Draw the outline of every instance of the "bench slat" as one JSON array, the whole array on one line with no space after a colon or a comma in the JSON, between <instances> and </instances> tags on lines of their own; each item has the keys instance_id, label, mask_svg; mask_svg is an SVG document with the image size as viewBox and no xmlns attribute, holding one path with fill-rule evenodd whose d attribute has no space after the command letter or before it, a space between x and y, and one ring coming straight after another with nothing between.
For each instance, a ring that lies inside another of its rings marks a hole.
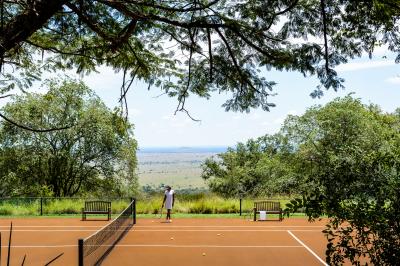
<instances>
[{"instance_id":1,"label":"bench slat","mask_svg":"<svg viewBox=\"0 0 400 266\"><path fill-rule=\"evenodd\" d=\"M279 218L280 222L283 218L282 215L283 214L282 210L280 206L280 202L272 201L258 201L254 202L254 209L253 207L254 213L254 221L256 221L256 215L261 211L265 211L266 213L273 214L279 214Z\"/></svg>"},{"instance_id":2,"label":"bench slat","mask_svg":"<svg viewBox=\"0 0 400 266\"><path fill-rule=\"evenodd\" d=\"M84 207L82 210L82 220L86 220L86 214L107 214L108 216L108 220L112 219L111 218L111 202L107 201L85 201Z\"/></svg>"}]
</instances>

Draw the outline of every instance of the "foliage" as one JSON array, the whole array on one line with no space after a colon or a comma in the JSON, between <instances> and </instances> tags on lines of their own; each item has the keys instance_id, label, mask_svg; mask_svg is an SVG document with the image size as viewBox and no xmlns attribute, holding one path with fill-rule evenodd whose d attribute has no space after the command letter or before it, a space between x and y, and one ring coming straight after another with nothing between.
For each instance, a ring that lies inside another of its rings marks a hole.
<instances>
[{"instance_id":1,"label":"foliage","mask_svg":"<svg viewBox=\"0 0 400 266\"><path fill-rule=\"evenodd\" d=\"M207 159L203 165L203 172L202 177L207 180L209 186L212 191L227 197L250 196L270 196L280 194L286 194L298 193L301 191L299 179L293 169L291 148L282 134L279 133L272 136L265 136L255 140L249 140L246 144L241 143L237 144L235 148L229 148L227 152L220 154L215 158Z\"/></svg>"},{"instance_id":2,"label":"foliage","mask_svg":"<svg viewBox=\"0 0 400 266\"><path fill-rule=\"evenodd\" d=\"M226 198L210 193L198 193L182 194L186 192L179 191L176 195L176 203L173 209L173 214L237 214L231 217L239 218L240 204L239 198ZM27 216L38 216L40 213L40 198L11 198L0 201L0 215ZM43 215L54 215L81 214L81 208L83 207L85 198L43 198ZM159 193L157 194L148 194L138 195L136 209L138 214L145 214L154 219L154 214L160 214L161 206L163 195ZM242 216L248 219L252 210L255 198L244 198L242 201ZM119 214L127 205L127 199L110 199L112 203L112 214ZM280 202L283 207L290 199L286 199L273 199ZM162 211L165 215L165 210Z\"/></svg>"},{"instance_id":3,"label":"foliage","mask_svg":"<svg viewBox=\"0 0 400 266\"><path fill-rule=\"evenodd\" d=\"M178 191L176 194L176 201L173 210L174 214L216 214L239 213L240 209L240 199L232 197L230 198L222 197L213 193L194 193L186 194L182 191ZM157 193L159 194L146 194L138 197L137 210L138 214L159 214L161 209L161 205L163 198L163 194ZM242 201L242 211L244 216L252 211L255 198L244 198ZM291 199L274 199L281 202L281 206L283 206ZM163 210L164 214L165 210Z\"/></svg>"},{"instance_id":4,"label":"foliage","mask_svg":"<svg viewBox=\"0 0 400 266\"><path fill-rule=\"evenodd\" d=\"M0 215L23 216L36 216L40 215L41 207L41 198L11 198L5 199L3 198L0 204ZM84 205L85 199L83 198L48 198L42 198L42 211L44 216L49 215L61 215L74 214L81 215L82 209ZM111 214L118 214L122 212L126 207L129 202L125 199L110 199L112 208L111 209Z\"/></svg>"},{"instance_id":5,"label":"foliage","mask_svg":"<svg viewBox=\"0 0 400 266\"><path fill-rule=\"evenodd\" d=\"M80 73L90 73L100 65L106 65L124 73L121 95L122 99L135 78L160 88L168 95L179 100L177 110L185 111L185 99L192 94L209 99L213 91L226 92L233 96L223 105L227 110L244 111L258 107L267 110L274 105L268 100L275 82L265 79L259 69L297 71L306 76L316 75L322 83L312 95L318 97L322 95L321 87L337 89L341 87L343 82L334 69L338 65L365 52L372 54L376 47L383 46L394 52L398 53L400 3L394 0L332 1L275 0L271 1L196 0L130 1L58 0L1 1L2 16L0 41L1 75L1 92L5 93L15 88L28 88L46 71L76 69Z\"/></svg>"},{"instance_id":6,"label":"foliage","mask_svg":"<svg viewBox=\"0 0 400 266\"><path fill-rule=\"evenodd\" d=\"M94 93L83 84L70 80L59 81L53 80L47 83L48 91L45 95L34 93L16 97L13 101L2 108L2 112L14 120L33 128L54 128L67 124L72 126L67 129L59 131L37 132L28 131L4 122L0 124L0 177L3 185L1 192L1 196L27 195L42 196L70 196L81 193L116 195L120 196L133 193L137 186L137 178L135 174L136 162L136 142L133 138L132 125L121 118L118 110L112 111L108 109Z\"/></svg>"},{"instance_id":7,"label":"foliage","mask_svg":"<svg viewBox=\"0 0 400 266\"><path fill-rule=\"evenodd\" d=\"M205 163L203 177L209 180L209 185L212 190L225 196L234 195L241 192L247 195L260 195L271 193L293 191L303 196L293 199L287 204L287 212L292 213L300 208L304 209L310 219L316 219L324 215L330 219L325 232L328 239L326 258L328 265L340 265L347 262L354 264L371 263L375 265L397 265L400 260L400 208L400 176L398 170L400 163L400 118L398 110L391 114L382 112L377 105L363 105L360 100L349 96L332 101L325 106L316 106L309 109L301 116L289 116L278 134L271 136L267 135L256 140L250 140L245 144L239 144L234 148Z\"/></svg>"},{"instance_id":8,"label":"foliage","mask_svg":"<svg viewBox=\"0 0 400 266\"><path fill-rule=\"evenodd\" d=\"M358 100L348 97L331 102L322 108L313 108L309 110L301 117L292 117L288 119L285 130L290 135L295 137L298 142L299 169L306 177L306 181L310 189L303 194L303 198L293 202L288 206L292 209L303 205L310 218L316 218L325 214L331 219L325 231L328 237L327 263L335 265L341 264L348 260L357 265L363 258L375 265L396 265L400 258L400 253L398 247L400 243L400 230L399 223L400 213L398 207L400 203L400 179L398 171L398 166L400 162L400 153L399 116L395 114L385 114L376 105L365 106Z\"/></svg>"}]
</instances>

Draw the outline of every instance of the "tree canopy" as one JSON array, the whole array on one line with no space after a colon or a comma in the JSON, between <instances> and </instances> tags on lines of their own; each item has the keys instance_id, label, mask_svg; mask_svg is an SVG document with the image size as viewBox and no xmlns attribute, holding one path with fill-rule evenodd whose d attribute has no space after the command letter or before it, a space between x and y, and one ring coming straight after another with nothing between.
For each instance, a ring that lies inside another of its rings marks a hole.
<instances>
[{"instance_id":1,"label":"tree canopy","mask_svg":"<svg viewBox=\"0 0 400 266\"><path fill-rule=\"evenodd\" d=\"M372 54L377 46L384 46L395 53L399 53L399 28L400 3L395 0L331 1L317 0L232 1L228 0L165 0L161 1L133 0L116 1L108 0L13 0L1 2L0 32L1 90L3 97L15 87L26 88L45 71L76 68L79 73L89 73L101 65L106 65L124 73L121 89L121 102L135 78L161 88L164 93L179 100L177 110L185 111L185 100L191 93L208 99L213 91L226 93L231 96L224 105L227 110L244 111L259 107L266 110L275 105L270 101L272 87L276 84L262 69L270 69L297 71L306 76L316 75L321 83L312 96L322 96L322 87L336 89L342 86L343 81L333 68L338 65L365 52Z\"/></svg>"},{"instance_id":2,"label":"tree canopy","mask_svg":"<svg viewBox=\"0 0 400 266\"><path fill-rule=\"evenodd\" d=\"M400 160L400 118L398 110L393 113L383 113L377 105L363 105L360 100L348 96L333 101L324 106L317 106L310 108L301 116L288 116L279 132L273 136L267 135L229 149L226 153L220 154L217 159L208 160L204 165L203 177L208 180L211 190L226 196L236 196L241 193L245 196L266 196L292 193L294 198L287 206L287 212L291 213L302 207L310 219L317 219L324 215L328 217L329 221L324 231L328 240L327 253L327 264L332 265L341 265L347 262L357 265L364 259L374 265L397 265L400 258L399 248L400 240L400 177L398 167Z\"/></svg>"},{"instance_id":3,"label":"tree canopy","mask_svg":"<svg viewBox=\"0 0 400 266\"><path fill-rule=\"evenodd\" d=\"M136 142L133 138L132 130L133 126L120 117L118 110L111 111L104 104L91 90L82 83L66 80L59 82L54 80L47 82L48 90L46 94L33 93L17 97L0 110L7 116L32 128L56 128L64 124L73 124L74 126L67 129L57 131L37 132L27 131L6 122L0 123L0 178L2 185L0 192L0 196L67 196L93 194L124 196L132 193L137 187L136 164Z\"/></svg>"},{"instance_id":4,"label":"tree canopy","mask_svg":"<svg viewBox=\"0 0 400 266\"><path fill-rule=\"evenodd\" d=\"M358 100L347 97L340 100L333 101L322 108L313 108L307 111L302 117L289 117L284 131L297 140L298 150L297 170L303 174L308 187L302 194L303 198L293 202L288 206L293 210L299 207L305 207L309 217L314 218L326 215L331 219L325 231L328 238L327 261L329 265L342 265L347 259L356 265L364 258L374 265L397 265L400 258L399 246L400 242L399 210L400 198L400 177L398 167L400 160L400 122L398 114L388 114L381 111L377 105L364 105Z\"/></svg>"},{"instance_id":5,"label":"tree canopy","mask_svg":"<svg viewBox=\"0 0 400 266\"><path fill-rule=\"evenodd\" d=\"M216 158L209 158L204 162L202 175L203 179L207 181L210 190L226 197L255 197L283 195L288 195L293 194L298 195L302 192L303 186L300 175L295 173L293 165L294 155L290 146L283 135L279 133L271 136L267 135L254 140L249 140L245 143L239 143L233 148L228 148L227 152L218 154Z\"/></svg>"}]
</instances>

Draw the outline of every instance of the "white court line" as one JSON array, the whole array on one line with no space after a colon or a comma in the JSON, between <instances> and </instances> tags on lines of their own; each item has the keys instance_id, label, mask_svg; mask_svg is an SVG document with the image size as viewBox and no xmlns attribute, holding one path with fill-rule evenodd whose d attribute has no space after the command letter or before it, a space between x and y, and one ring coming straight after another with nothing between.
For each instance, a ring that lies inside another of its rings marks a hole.
<instances>
[{"instance_id":1,"label":"white court line","mask_svg":"<svg viewBox=\"0 0 400 266\"><path fill-rule=\"evenodd\" d=\"M236 229L238 230L230 229L202 229L198 230L194 229L190 230L186 229L180 229L182 230L176 229L157 229L149 230L143 229L135 230L134 228L133 232L184 232L287 232L287 230L285 229L263 229L259 230L255 229ZM304 229L302 230L298 229L295 229L290 231L303 232L321 232L320 230Z\"/></svg>"},{"instance_id":2,"label":"white court line","mask_svg":"<svg viewBox=\"0 0 400 266\"><path fill-rule=\"evenodd\" d=\"M285 246L275 245L277 246L271 245L261 245L263 246L253 245L246 246L240 245L171 245L155 244L143 245L127 244L123 244L121 245L117 245L117 247L163 247L184 248L302 248L302 246Z\"/></svg>"},{"instance_id":3,"label":"white court line","mask_svg":"<svg viewBox=\"0 0 400 266\"><path fill-rule=\"evenodd\" d=\"M13 229L13 232L96 232L99 230L90 229L84 230L75 230L77 229L66 230L48 229L50 230L42 229L30 229L32 230L24 229ZM0 232L9 232L9 230L0 229ZM124 230L114 230L117 231L126 231Z\"/></svg>"},{"instance_id":4,"label":"white court line","mask_svg":"<svg viewBox=\"0 0 400 266\"><path fill-rule=\"evenodd\" d=\"M161 226L163 225L134 225L134 228L141 227L150 227L148 228L155 227L169 227L188 228L196 227L201 228L226 228L275 228L324 228L324 226L323 225L319 226L303 226L297 225L299 226L293 225L280 225L272 226L274 225L266 226L260 226L256 225L250 226L237 226L233 225L227 226L207 225L199 226L179 225L172 225L168 224L168 225Z\"/></svg>"},{"instance_id":5,"label":"white court line","mask_svg":"<svg viewBox=\"0 0 400 266\"><path fill-rule=\"evenodd\" d=\"M79 245L11 245L11 248L71 248L73 247L75 248ZM8 246L3 246L0 248L8 248Z\"/></svg>"},{"instance_id":6,"label":"white court line","mask_svg":"<svg viewBox=\"0 0 400 266\"><path fill-rule=\"evenodd\" d=\"M294 226L296 225L290 226L291 225L286 226L282 225L272 226L260 226L256 225L252 226L216 226L218 225L212 226L199 226L173 225L167 224L169 225L134 225L133 228L139 228L143 227L150 228L155 228L159 227L166 228L164 227L173 228L208 228L324 228L324 226ZM105 225L89 226L84 226L66 225L62 226L54 225L23 225L17 226L19 225L13 225L13 228L100 228L104 226ZM3 226L0 225L0 228L7 228L11 227L9 225Z\"/></svg>"},{"instance_id":7,"label":"white court line","mask_svg":"<svg viewBox=\"0 0 400 266\"><path fill-rule=\"evenodd\" d=\"M85 227L94 228L100 228L104 225L92 226L83 226L65 225L61 226L49 225L22 225L24 226L13 225L13 228L54 228L52 227L57 228L87 228ZM11 226L1 226L0 224L0 228L8 228Z\"/></svg>"},{"instance_id":8,"label":"white court line","mask_svg":"<svg viewBox=\"0 0 400 266\"><path fill-rule=\"evenodd\" d=\"M323 260L313 251L307 246L298 238L290 231L288 230L287 232L299 243L305 248L315 257L324 265L327 266L329 265Z\"/></svg>"},{"instance_id":9,"label":"white court line","mask_svg":"<svg viewBox=\"0 0 400 266\"><path fill-rule=\"evenodd\" d=\"M238 245L175 245L155 244L121 244L119 245L115 245L115 247L156 247L179 248L304 248L300 245L294 246L284 246L276 245L278 246L270 245L261 245L263 246L253 245L246 246ZM22 245L12 245L11 248L67 248L76 247L79 245ZM114 245L100 245L103 247L110 247ZM2 248L8 248L8 246L2 246ZM84 246L90 246L89 244Z\"/></svg>"},{"instance_id":10,"label":"white court line","mask_svg":"<svg viewBox=\"0 0 400 266\"><path fill-rule=\"evenodd\" d=\"M245 229L236 229L238 230L230 229L197 229L199 230L193 229L156 229L149 230L145 229L139 229L137 230L133 229L132 232L286 232L286 229L263 229L259 230ZM74 229L66 230L48 229L50 230L42 229L13 229L13 232L97 232L98 230L89 229L83 230ZM301 230L299 229L291 230L291 231L298 232L320 232L320 230L305 229ZM9 230L0 229L0 232L9 232ZM124 231L126 230L114 230L116 231Z\"/></svg>"}]
</instances>

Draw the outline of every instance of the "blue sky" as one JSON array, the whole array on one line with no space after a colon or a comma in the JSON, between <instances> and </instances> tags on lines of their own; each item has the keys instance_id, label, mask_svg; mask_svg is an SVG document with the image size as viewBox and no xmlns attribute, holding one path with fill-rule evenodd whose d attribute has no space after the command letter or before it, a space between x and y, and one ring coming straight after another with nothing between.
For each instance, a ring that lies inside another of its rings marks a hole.
<instances>
[{"instance_id":1,"label":"blue sky","mask_svg":"<svg viewBox=\"0 0 400 266\"><path fill-rule=\"evenodd\" d=\"M339 75L345 79L345 89L336 92L327 90L321 99L314 99L309 96L319 82L315 77L304 77L300 74L295 72L264 72L266 79L278 82L273 91L278 94L269 100L277 105L268 112L257 109L247 113L226 112L221 106L230 95L214 94L209 101L192 96L186 101L186 107L194 118L200 119L201 122L192 121L185 113L174 114L177 104L175 99L164 96L158 97L162 92L155 87L148 91L146 85L138 82L133 85L127 96L129 109L129 119L135 126L134 133L140 147L168 147L191 146L232 146L239 142L244 142L249 139L277 132L285 118L289 114L301 115L310 106L329 102L336 97L344 96L352 92L365 103L376 103L386 112L393 112L400 104L400 66L394 63L394 56L383 48L379 48L372 60L365 57L350 62L337 68ZM93 74L83 77L86 84L97 93L110 108L119 105L118 101L122 78L122 74L116 74L113 70L101 67L98 74ZM0 106L6 103L7 99L2 99Z\"/></svg>"},{"instance_id":2,"label":"blue sky","mask_svg":"<svg viewBox=\"0 0 400 266\"><path fill-rule=\"evenodd\" d=\"M375 57L371 60L366 57L352 61L337 68L339 75L345 79L345 89L336 92L327 90L321 99L313 99L309 95L318 83L317 79L313 77L303 77L300 73L276 72L265 72L265 77L278 83L273 91L278 95L270 98L277 106L268 112L257 109L247 113L226 112L221 106L229 96L216 94L209 100L202 99L192 96L188 99L186 105L193 117L201 120L201 122L194 122L184 113L174 114L177 103L175 99L166 96L156 97L162 93L157 87L147 91L147 86L138 82L134 84L128 94L129 118L135 126L135 135L140 147L169 146L231 146L239 142L243 142L250 138L254 138L277 131L288 114L301 115L311 105L324 104L335 98L354 92L354 97L361 98L364 103L374 103L380 105L384 111L391 112L400 106L400 67L394 63L393 57L383 49L379 49ZM100 74L93 74L84 78L85 82L111 107L118 105L119 90L122 76L102 67Z\"/></svg>"}]
</instances>

